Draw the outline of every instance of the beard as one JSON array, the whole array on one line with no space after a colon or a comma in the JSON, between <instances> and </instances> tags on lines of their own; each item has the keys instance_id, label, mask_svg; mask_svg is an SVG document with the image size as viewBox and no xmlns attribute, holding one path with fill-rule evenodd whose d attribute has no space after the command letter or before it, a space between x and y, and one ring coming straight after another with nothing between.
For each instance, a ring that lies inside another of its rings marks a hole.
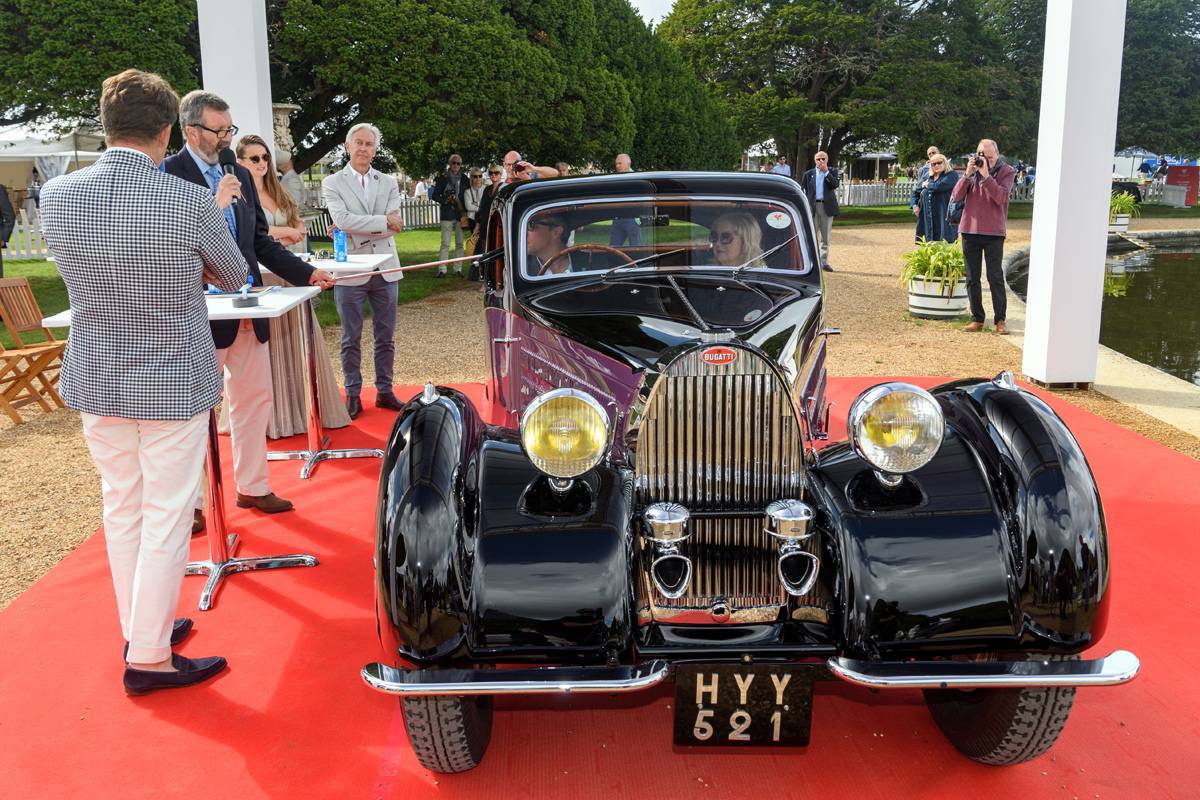
<instances>
[{"instance_id":1,"label":"beard","mask_svg":"<svg viewBox=\"0 0 1200 800\"><path fill-rule=\"evenodd\" d=\"M196 154L206 163L211 166L217 165L219 152L230 147L229 143L218 140L214 149L210 152L206 152L199 143L195 149Z\"/></svg>"}]
</instances>

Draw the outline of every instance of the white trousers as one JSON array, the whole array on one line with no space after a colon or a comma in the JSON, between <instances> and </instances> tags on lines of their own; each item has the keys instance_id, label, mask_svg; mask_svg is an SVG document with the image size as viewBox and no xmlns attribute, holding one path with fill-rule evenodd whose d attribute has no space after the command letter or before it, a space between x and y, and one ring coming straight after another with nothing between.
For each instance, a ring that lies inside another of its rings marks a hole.
<instances>
[{"instance_id":1,"label":"white trousers","mask_svg":"<svg viewBox=\"0 0 1200 800\"><path fill-rule=\"evenodd\" d=\"M219 370L225 371L224 399L229 405L230 429L236 491L248 496L263 496L271 493L268 466L267 429L271 418L273 402L272 395L271 368L268 345L257 340L254 330L241 330L230 347L216 350ZM203 495L196 500L195 508L203 509Z\"/></svg>"},{"instance_id":2,"label":"white trousers","mask_svg":"<svg viewBox=\"0 0 1200 800\"><path fill-rule=\"evenodd\" d=\"M194 499L199 494L206 449L209 413L205 412L185 421L138 420L81 413L84 436L102 480L103 517L108 554L123 634L130 643L128 663L157 663L171 657L170 638L188 556Z\"/></svg>"}]
</instances>

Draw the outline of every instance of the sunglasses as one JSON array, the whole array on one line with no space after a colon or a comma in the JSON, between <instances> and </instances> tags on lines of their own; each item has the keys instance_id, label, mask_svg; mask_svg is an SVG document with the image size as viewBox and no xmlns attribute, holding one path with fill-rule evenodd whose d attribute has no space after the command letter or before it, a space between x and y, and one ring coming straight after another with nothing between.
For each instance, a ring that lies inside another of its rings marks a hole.
<instances>
[{"instance_id":1,"label":"sunglasses","mask_svg":"<svg viewBox=\"0 0 1200 800\"><path fill-rule=\"evenodd\" d=\"M499 175L502 173L498 170L489 170L488 173L490 175Z\"/></svg>"},{"instance_id":2,"label":"sunglasses","mask_svg":"<svg viewBox=\"0 0 1200 800\"><path fill-rule=\"evenodd\" d=\"M459 161L452 161L451 160L450 165L456 165L461 166L463 162Z\"/></svg>"},{"instance_id":3,"label":"sunglasses","mask_svg":"<svg viewBox=\"0 0 1200 800\"><path fill-rule=\"evenodd\" d=\"M254 164L259 164L260 162L269 164L271 161L271 157L268 153L263 155L245 156L244 158Z\"/></svg>"},{"instance_id":4,"label":"sunglasses","mask_svg":"<svg viewBox=\"0 0 1200 800\"><path fill-rule=\"evenodd\" d=\"M718 242L723 245L730 245L734 239L740 239L741 237L731 233L731 232L726 231L721 233L711 232L708 235L709 242L714 244Z\"/></svg>"},{"instance_id":5,"label":"sunglasses","mask_svg":"<svg viewBox=\"0 0 1200 800\"><path fill-rule=\"evenodd\" d=\"M544 226L548 228L556 227L553 223L546 221L534 221L529 223L528 229L531 233L535 228L539 226Z\"/></svg>"}]
</instances>

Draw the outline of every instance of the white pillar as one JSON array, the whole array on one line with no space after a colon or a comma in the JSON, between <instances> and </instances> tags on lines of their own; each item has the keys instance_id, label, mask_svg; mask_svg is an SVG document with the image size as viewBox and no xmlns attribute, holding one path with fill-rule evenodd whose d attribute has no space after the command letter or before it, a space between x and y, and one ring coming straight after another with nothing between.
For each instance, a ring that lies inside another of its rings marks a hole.
<instances>
[{"instance_id":1,"label":"white pillar","mask_svg":"<svg viewBox=\"0 0 1200 800\"><path fill-rule=\"evenodd\" d=\"M218 95L229 104L234 126L239 127L239 135L254 134L261 137L273 147L274 140L270 75L269 70L265 0L197 0L202 66L203 88Z\"/></svg>"},{"instance_id":2,"label":"white pillar","mask_svg":"<svg viewBox=\"0 0 1200 800\"><path fill-rule=\"evenodd\" d=\"M1037 157L1037 189L1032 229L1023 366L1024 374L1044 384L1074 384L1095 382L1100 323L1109 202L1121 68L1126 0L1049 0Z\"/></svg>"}]
</instances>

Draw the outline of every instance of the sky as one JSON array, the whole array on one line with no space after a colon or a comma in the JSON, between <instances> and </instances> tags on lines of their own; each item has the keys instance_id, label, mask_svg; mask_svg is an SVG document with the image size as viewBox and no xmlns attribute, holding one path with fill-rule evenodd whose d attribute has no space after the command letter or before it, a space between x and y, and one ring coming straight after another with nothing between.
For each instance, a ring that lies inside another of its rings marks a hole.
<instances>
[{"instance_id":1,"label":"sky","mask_svg":"<svg viewBox=\"0 0 1200 800\"><path fill-rule=\"evenodd\" d=\"M643 20L649 24L652 20L655 27L669 14L674 5L675 0L631 0L631 4L639 13Z\"/></svg>"}]
</instances>

